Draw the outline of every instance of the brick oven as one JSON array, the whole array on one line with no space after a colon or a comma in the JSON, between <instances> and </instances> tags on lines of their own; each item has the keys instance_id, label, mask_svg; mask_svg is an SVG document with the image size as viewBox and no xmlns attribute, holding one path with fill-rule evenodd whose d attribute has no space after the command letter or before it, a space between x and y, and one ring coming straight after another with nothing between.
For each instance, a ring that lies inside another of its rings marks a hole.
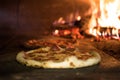
<instances>
[{"instance_id":1,"label":"brick oven","mask_svg":"<svg viewBox=\"0 0 120 80\"><path fill-rule=\"evenodd\" d=\"M0 3L0 44L1 42L0 49L0 79L3 80L9 79L10 80L44 80L50 80L48 79L56 80L60 79L61 80L81 80L79 79L86 80L119 80L120 78L119 73L120 75L120 19L120 11L119 0L64 0L1 0ZM94 66L76 69L41 69L43 68L38 69L27 67L18 63L15 58L17 53L22 50L27 50L21 45L25 42L31 40L38 40L42 38L47 38L45 37L53 38L53 39L57 37L58 38L66 39L75 40L79 41L81 50L87 51L92 50L96 50L101 56L102 60L100 64Z\"/></svg>"}]
</instances>

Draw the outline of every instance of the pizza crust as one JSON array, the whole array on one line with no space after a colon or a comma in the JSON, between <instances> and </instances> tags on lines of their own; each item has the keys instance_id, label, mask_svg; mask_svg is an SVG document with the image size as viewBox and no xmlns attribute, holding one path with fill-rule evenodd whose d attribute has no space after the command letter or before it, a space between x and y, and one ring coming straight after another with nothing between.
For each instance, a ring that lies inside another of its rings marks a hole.
<instances>
[{"instance_id":1,"label":"pizza crust","mask_svg":"<svg viewBox=\"0 0 120 80\"><path fill-rule=\"evenodd\" d=\"M96 52L91 53L95 56L89 58L85 60L79 59L75 56L73 55L68 57L67 56L65 60L64 58L64 61L57 62L55 61L50 60L48 61L39 61L27 59L24 58L24 51L20 52L19 52L16 57L16 60L21 63L27 65L25 66L30 66L38 68L42 68L40 67L45 68L78 68L90 66L97 64L101 61L101 58L100 55Z\"/></svg>"}]
</instances>

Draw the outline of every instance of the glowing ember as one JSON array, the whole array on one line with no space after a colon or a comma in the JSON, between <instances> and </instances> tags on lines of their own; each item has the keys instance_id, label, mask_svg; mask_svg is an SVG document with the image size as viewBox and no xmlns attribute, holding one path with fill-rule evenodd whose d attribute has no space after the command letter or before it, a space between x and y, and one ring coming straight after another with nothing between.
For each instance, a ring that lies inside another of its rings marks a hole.
<instances>
[{"instance_id":1,"label":"glowing ember","mask_svg":"<svg viewBox=\"0 0 120 80\"><path fill-rule=\"evenodd\" d=\"M59 36L59 30L55 30L53 33L53 35L58 36Z\"/></svg>"},{"instance_id":2,"label":"glowing ember","mask_svg":"<svg viewBox=\"0 0 120 80\"><path fill-rule=\"evenodd\" d=\"M80 38L83 36L81 36L79 27L75 25L75 23L80 23L81 17L78 12L74 14L70 14L69 17L68 15L66 19L63 19L63 17L60 17L58 20L54 21L53 26L55 29L53 32L53 35L56 36L69 36L73 38L74 39ZM78 25L80 24L76 24Z\"/></svg>"},{"instance_id":3,"label":"glowing ember","mask_svg":"<svg viewBox=\"0 0 120 80\"><path fill-rule=\"evenodd\" d=\"M78 16L77 19L77 21L80 21L81 20L81 16Z\"/></svg>"},{"instance_id":4,"label":"glowing ember","mask_svg":"<svg viewBox=\"0 0 120 80\"><path fill-rule=\"evenodd\" d=\"M54 25L59 24L65 24L65 19L64 21L63 17L60 17L58 20L54 21L53 25L54 23Z\"/></svg>"},{"instance_id":5,"label":"glowing ember","mask_svg":"<svg viewBox=\"0 0 120 80\"><path fill-rule=\"evenodd\" d=\"M56 29L53 33L54 36L66 36L70 35L70 37L74 38L72 39L83 38L83 37L79 32L79 28L75 27L73 27L69 29L59 30Z\"/></svg>"},{"instance_id":6,"label":"glowing ember","mask_svg":"<svg viewBox=\"0 0 120 80\"><path fill-rule=\"evenodd\" d=\"M64 34L65 36L71 34L71 31L69 30L64 30Z\"/></svg>"}]
</instances>

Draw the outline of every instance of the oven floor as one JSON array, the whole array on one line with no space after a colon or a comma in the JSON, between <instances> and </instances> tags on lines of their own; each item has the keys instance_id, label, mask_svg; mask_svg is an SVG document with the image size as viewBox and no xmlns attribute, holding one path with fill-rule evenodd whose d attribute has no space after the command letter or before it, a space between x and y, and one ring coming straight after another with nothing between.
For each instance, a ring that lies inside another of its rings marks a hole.
<instances>
[{"instance_id":1,"label":"oven floor","mask_svg":"<svg viewBox=\"0 0 120 80\"><path fill-rule=\"evenodd\" d=\"M41 69L43 68L38 69L24 66L24 65L18 63L15 58L17 53L23 49L20 46L21 43L27 40L31 39L31 38L24 36L16 36L14 37L10 37L12 38L5 37L1 39L0 40L0 41L2 45L0 47L0 80L120 80L120 61L116 58L101 51L100 50L100 54L102 58L102 59L101 63L97 65L89 67L76 69ZM84 39L83 41L85 41ZM88 41L87 39L86 41ZM82 43L82 40L81 41Z\"/></svg>"}]
</instances>

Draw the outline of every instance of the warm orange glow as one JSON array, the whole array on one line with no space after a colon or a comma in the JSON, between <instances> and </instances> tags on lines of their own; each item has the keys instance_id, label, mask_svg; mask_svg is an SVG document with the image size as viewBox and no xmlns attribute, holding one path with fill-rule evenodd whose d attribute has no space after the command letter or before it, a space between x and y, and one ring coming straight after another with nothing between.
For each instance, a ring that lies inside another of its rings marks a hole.
<instances>
[{"instance_id":1,"label":"warm orange glow","mask_svg":"<svg viewBox=\"0 0 120 80\"><path fill-rule=\"evenodd\" d=\"M58 20L54 21L53 25L54 23L54 25L59 24L64 24L65 23L65 19L64 21L63 17L60 17Z\"/></svg>"},{"instance_id":2,"label":"warm orange glow","mask_svg":"<svg viewBox=\"0 0 120 80\"><path fill-rule=\"evenodd\" d=\"M99 35L100 36L108 36L115 35L118 39L119 37L118 31L120 28L120 17L119 19L120 15L120 7L119 3L120 5L120 0L99 0L99 5L96 5L98 4L94 2L96 1L91 0L91 10L92 16L89 22L89 33L95 36ZM106 31L101 32L97 29L94 28L99 26L100 28L104 27L109 29L104 30ZM110 31L109 27L110 28L112 28L111 33Z\"/></svg>"},{"instance_id":3,"label":"warm orange glow","mask_svg":"<svg viewBox=\"0 0 120 80\"><path fill-rule=\"evenodd\" d=\"M68 35L72 32L70 30L64 30L64 35Z\"/></svg>"},{"instance_id":4,"label":"warm orange glow","mask_svg":"<svg viewBox=\"0 0 120 80\"><path fill-rule=\"evenodd\" d=\"M61 30L57 30L57 28L53 33L54 36L70 36L74 39L83 38L83 37L79 32L80 30L78 29L80 28L74 27L73 28Z\"/></svg>"},{"instance_id":5,"label":"warm orange glow","mask_svg":"<svg viewBox=\"0 0 120 80\"><path fill-rule=\"evenodd\" d=\"M65 23L65 19L64 21L63 17L61 17L58 19L58 23L63 24Z\"/></svg>"},{"instance_id":6,"label":"warm orange glow","mask_svg":"<svg viewBox=\"0 0 120 80\"><path fill-rule=\"evenodd\" d=\"M90 34L91 34L95 36L100 36L102 34L96 29L91 29L89 30Z\"/></svg>"},{"instance_id":7,"label":"warm orange glow","mask_svg":"<svg viewBox=\"0 0 120 80\"><path fill-rule=\"evenodd\" d=\"M81 16L78 16L77 19L79 22L81 20Z\"/></svg>"},{"instance_id":8,"label":"warm orange glow","mask_svg":"<svg viewBox=\"0 0 120 80\"><path fill-rule=\"evenodd\" d=\"M100 0L100 10L101 14L99 18L98 17L98 22L100 26L104 27L108 26L106 27L114 27L118 29L120 29L120 25L119 14L119 9L118 11L119 6L120 2L119 4L120 0L111 0L113 1L109 0L108 2L105 2L105 0Z\"/></svg>"},{"instance_id":9,"label":"warm orange glow","mask_svg":"<svg viewBox=\"0 0 120 80\"><path fill-rule=\"evenodd\" d=\"M59 30L55 30L53 33L53 35L58 36L59 36Z\"/></svg>"},{"instance_id":10,"label":"warm orange glow","mask_svg":"<svg viewBox=\"0 0 120 80\"><path fill-rule=\"evenodd\" d=\"M74 27L73 29L72 27L71 34L72 38L75 39L79 38L83 38L83 36L79 33L80 29L76 27Z\"/></svg>"}]
</instances>

